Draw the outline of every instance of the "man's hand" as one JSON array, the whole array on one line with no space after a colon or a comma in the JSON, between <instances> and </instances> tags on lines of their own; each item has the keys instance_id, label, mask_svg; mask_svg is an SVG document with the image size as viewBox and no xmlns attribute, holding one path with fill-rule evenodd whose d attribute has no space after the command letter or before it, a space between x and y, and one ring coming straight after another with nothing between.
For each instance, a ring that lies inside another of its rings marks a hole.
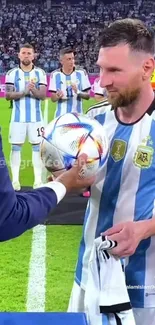
<instances>
[{"instance_id":1,"label":"man's hand","mask_svg":"<svg viewBox=\"0 0 155 325\"><path fill-rule=\"evenodd\" d=\"M64 95L63 91L58 89L56 93L56 95L58 99L62 99L64 96Z\"/></svg>"},{"instance_id":2,"label":"man's hand","mask_svg":"<svg viewBox=\"0 0 155 325\"><path fill-rule=\"evenodd\" d=\"M31 91L33 94L33 90L36 89L35 84L35 83L31 81L26 87L24 91L25 96L27 95L31 95L30 94Z\"/></svg>"},{"instance_id":3,"label":"man's hand","mask_svg":"<svg viewBox=\"0 0 155 325\"><path fill-rule=\"evenodd\" d=\"M36 90L35 83L32 81L31 80L28 86L29 91L33 91L35 88Z\"/></svg>"},{"instance_id":4,"label":"man's hand","mask_svg":"<svg viewBox=\"0 0 155 325\"><path fill-rule=\"evenodd\" d=\"M78 91L77 85L73 83L72 82L71 86L73 90L75 93L76 95Z\"/></svg>"},{"instance_id":5,"label":"man's hand","mask_svg":"<svg viewBox=\"0 0 155 325\"><path fill-rule=\"evenodd\" d=\"M40 100L44 100L46 97L46 85L40 85L39 88L36 88L36 84L32 81L31 80L27 87L25 91L25 95L29 95L31 92L32 97Z\"/></svg>"},{"instance_id":6,"label":"man's hand","mask_svg":"<svg viewBox=\"0 0 155 325\"><path fill-rule=\"evenodd\" d=\"M126 222L115 225L111 228L105 232L101 234L108 237L108 238L117 242L117 247L113 248L111 251L112 254L117 256L122 257L130 256L134 254L136 249L140 242L144 237L145 229L145 221L141 221L137 222Z\"/></svg>"},{"instance_id":7,"label":"man's hand","mask_svg":"<svg viewBox=\"0 0 155 325\"><path fill-rule=\"evenodd\" d=\"M53 172L50 174L51 175L47 177L47 182L58 180L56 179L65 172L67 171L64 169L63 170L55 172ZM81 194L86 191L87 191L87 188L78 188L80 189L75 189L75 191L72 190L72 193Z\"/></svg>"},{"instance_id":8,"label":"man's hand","mask_svg":"<svg viewBox=\"0 0 155 325\"><path fill-rule=\"evenodd\" d=\"M81 173L85 165L87 160L87 156L84 154L82 154L77 160L76 162L70 170L64 172L54 180L60 182L66 187L67 191L71 191L80 189L87 188L94 183L95 179L95 176L87 178L82 178Z\"/></svg>"}]
</instances>

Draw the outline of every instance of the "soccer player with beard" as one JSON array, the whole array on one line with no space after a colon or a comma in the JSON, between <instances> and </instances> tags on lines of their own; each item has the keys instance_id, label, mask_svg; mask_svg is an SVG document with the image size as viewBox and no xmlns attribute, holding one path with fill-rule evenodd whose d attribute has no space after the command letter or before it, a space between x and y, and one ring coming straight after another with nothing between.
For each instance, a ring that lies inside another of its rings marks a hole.
<instances>
[{"instance_id":1,"label":"soccer player with beard","mask_svg":"<svg viewBox=\"0 0 155 325\"><path fill-rule=\"evenodd\" d=\"M12 183L15 190L20 190L19 172L21 163L21 149L27 135L29 141L32 146L32 162L34 170L34 183L33 187L36 188L40 186L42 182L41 175L42 174L41 167L41 163L39 150L39 146L41 138L41 133L43 130L43 119L41 109L41 101L46 98L47 80L46 75L44 71L33 64L34 56L34 48L29 44L25 44L21 46L18 56L20 61L19 66L12 69L6 74L6 100L13 100L13 108L10 125L9 136L9 142L11 143L12 147L10 158L10 162L12 174Z\"/></svg>"},{"instance_id":2,"label":"soccer player with beard","mask_svg":"<svg viewBox=\"0 0 155 325\"><path fill-rule=\"evenodd\" d=\"M98 59L98 64L100 68L100 85L107 90L108 100L97 104L89 109L88 116L95 118L105 127L109 138L110 150L107 162L98 174L95 183L91 187L91 196L89 200L85 215L83 235L80 246L74 285L71 296L68 311L73 312L88 312L85 303L85 291L87 287L88 269L89 260L94 240L102 234L117 242L117 247L112 249L111 253L116 256L124 258L126 282L135 318L136 325L146 324L150 325L155 324L155 121L153 117L155 108L155 102L154 93L150 81L155 66L154 53L154 35L141 21L134 19L125 19L115 21L103 30ZM104 315L107 319L103 322L103 314L88 315L91 325L106 324L127 324L119 316L110 312L115 306L109 306L109 314ZM90 297L93 306L94 291ZM111 298L107 295L107 301Z\"/></svg>"}]
</instances>

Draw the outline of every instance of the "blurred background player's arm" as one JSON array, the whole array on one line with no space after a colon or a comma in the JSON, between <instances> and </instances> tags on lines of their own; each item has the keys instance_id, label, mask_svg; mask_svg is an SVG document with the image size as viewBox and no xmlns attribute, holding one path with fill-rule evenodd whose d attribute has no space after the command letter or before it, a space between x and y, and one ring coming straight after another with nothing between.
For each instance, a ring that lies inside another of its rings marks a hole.
<instances>
[{"instance_id":1,"label":"blurred background player's arm","mask_svg":"<svg viewBox=\"0 0 155 325\"><path fill-rule=\"evenodd\" d=\"M5 93L6 100L17 100L21 98L26 96L26 92L25 91L21 92L16 92L14 86L14 84L8 83L6 83L6 95Z\"/></svg>"},{"instance_id":2,"label":"blurred background player's arm","mask_svg":"<svg viewBox=\"0 0 155 325\"><path fill-rule=\"evenodd\" d=\"M5 94L6 100L17 100L24 97L29 94L29 90L27 89L26 89L23 91L17 92L15 89L14 83L15 81L15 74L14 70L16 69L13 69L7 73L5 79Z\"/></svg>"},{"instance_id":3,"label":"blurred background player's arm","mask_svg":"<svg viewBox=\"0 0 155 325\"><path fill-rule=\"evenodd\" d=\"M96 92L94 96L97 102L100 102L102 101L106 98L102 95L97 93Z\"/></svg>"},{"instance_id":4,"label":"blurred background player's arm","mask_svg":"<svg viewBox=\"0 0 155 325\"><path fill-rule=\"evenodd\" d=\"M52 102L56 102L61 99L64 99L62 100L66 99L67 101L67 98L64 98L64 94L63 91L59 90L55 91L57 92L51 91L52 96L51 97Z\"/></svg>"},{"instance_id":5,"label":"blurred background player's arm","mask_svg":"<svg viewBox=\"0 0 155 325\"><path fill-rule=\"evenodd\" d=\"M56 85L55 74L53 71L50 76L49 91L50 93L51 91L51 98L52 102L56 102L62 99L64 99L64 94L62 90L58 89L57 89Z\"/></svg>"},{"instance_id":6,"label":"blurred background player's arm","mask_svg":"<svg viewBox=\"0 0 155 325\"><path fill-rule=\"evenodd\" d=\"M73 83L72 82L72 87L73 91L77 94L77 96L83 99L88 100L90 97L90 92L91 86L87 72L83 69L82 68L80 72L81 74L81 86L82 90L81 91L78 89L78 85L77 85Z\"/></svg>"},{"instance_id":7,"label":"blurred background player's arm","mask_svg":"<svg viewBox=\"0 0 155 325\"><path fill-rule=\"evenodd\" d=\"M72 84L72 88L75 93L76 95L77 93L77 96L83 99L84 99L88 100L90 97L89 90L85 89L87 90L79 91L77 86L74 84Z\"/></svg>"},{"instance_id":8,"label":"blurred background player's arm","mask_svg":"<svg viewBox=\"0 0 155 325\"><path fill-rule=\"evenodd\" d=\"M106 90L105 88L100 87L100 84L99 79L98 81L94 83L94 96L97 102L103 101L107 97Z\"/></svg>"},{"instance_id":9,"label":"blurred background player's arm","mask_svg":"<svg viewBox=\"0 0 155 325\"><path fill-rule=\"evenodd\" d=\"M84 92L80 92L79 91L78 96L83 99L88 100L90 99L90 96L89 91L82 91Z\"/></svg>"}]
</instances>

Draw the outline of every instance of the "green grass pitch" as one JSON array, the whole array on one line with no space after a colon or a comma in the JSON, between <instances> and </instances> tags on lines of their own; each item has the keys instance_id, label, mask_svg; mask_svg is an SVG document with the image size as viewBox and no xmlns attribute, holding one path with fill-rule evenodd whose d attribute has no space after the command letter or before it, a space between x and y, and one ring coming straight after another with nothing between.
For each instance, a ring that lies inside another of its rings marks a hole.
<instances>
[{"instance_id":1,"label":"green grass pitch","mask_svg":"<svg viewBox=\"0 0 155 325\"><path fill-rule=\"evenodd\" d=\"M73 281L73 277L75 268L82 228L81 226L47 226L46 233L47 238L46 243L46 284L45 307L45 311L66 311L69 297ZM18 238L7 242L1 243L0 256L0 311L26 311L27 290L29 275L29 265L31 253L32 237L32 230L27 232ZM8 142L8 130L11 112L9 108L9 103L4 99L0 99L0 122L4 153L9 167L9 160L10 146ZM27 141L22 148L22 163L20 175L21 184L24 186L31 186L33 183L33 171L31 161L31 147ZM55 109L55 105L49 100L48 119L49 121L53 119ZM94 103L93 99L84 102L84 111Z\"/></svg>"},{"instance_id":2,"label":"green grass pitch","mask_svg":"<svg viewBox=\"0 0 155 325\"><path fill-rule=\"evenodd\" d=\"M46 247L46 284L45 307L45 311L50 312L66 311L73 282L73 278L76 262L82 227L80 226L47 226L46 233L47 238ZM29 276L29 264L31 251L32 235L32 231L28 231L20 237L7 242L1 243L0 258L0 311L13 312L21 312L26 311L27 291Z\"/></svg>"}]
</instances>

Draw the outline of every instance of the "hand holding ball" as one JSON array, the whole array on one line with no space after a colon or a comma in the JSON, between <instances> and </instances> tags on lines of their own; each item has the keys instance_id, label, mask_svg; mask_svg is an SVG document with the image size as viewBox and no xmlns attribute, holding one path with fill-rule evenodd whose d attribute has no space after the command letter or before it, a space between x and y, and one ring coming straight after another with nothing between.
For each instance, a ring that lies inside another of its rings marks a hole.
<instances>
[{"instance_id":1,"label":"hand holding ball","mask_svg":"<svg viewBox=\"0 0 155 325\"><path fill-rule=\"evenodd\" d=\"M88 158L87 159L87 163L82 166L81 167L80 177L84 178L94 176L98 171L105 163L107 159L109 147L108 144L108 140L103 127L97 120L89 118L89 117L75 113L67 113L55 119L47 125L44 131L43 137L41 145L41 156L43 163L47 169L51 172L65 171L71 168L74 164L78 157L82 154L86 154Z\"/></svg>"}]
</instances>

